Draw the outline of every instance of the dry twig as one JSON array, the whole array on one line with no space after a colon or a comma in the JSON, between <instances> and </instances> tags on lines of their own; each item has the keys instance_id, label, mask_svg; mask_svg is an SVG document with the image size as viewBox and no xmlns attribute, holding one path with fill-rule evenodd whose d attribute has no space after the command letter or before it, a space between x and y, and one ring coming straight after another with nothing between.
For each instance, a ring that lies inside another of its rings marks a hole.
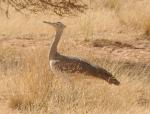
<instances>
[{"instance_id":1,"label":"dry twig","mask_svg":"<svg viewBox=\"0 0 150 114\"><path fill-rule=\"evenodd\" d=\"M56 1L52 0L2 0L0 4L0 8L1 7L1 3L7 4L6 5L7 7L5 11L7 16L8 16L9 10L9 6L14 7L16 11L20 12L25 11L29 11L33 13L48 11L52 11L58 15L62 16L66 15L75 14L77 12L84 12L86 8L87 10L87 5L81 2L82 1L72 0L54 0Z\"/></svg>"}]
</instances>

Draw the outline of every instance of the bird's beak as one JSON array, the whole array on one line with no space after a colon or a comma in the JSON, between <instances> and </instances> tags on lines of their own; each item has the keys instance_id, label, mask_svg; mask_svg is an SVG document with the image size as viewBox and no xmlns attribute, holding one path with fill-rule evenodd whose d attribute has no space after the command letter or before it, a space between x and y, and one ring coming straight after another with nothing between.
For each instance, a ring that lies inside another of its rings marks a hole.
<instances>
[{"instance_id":1,"label":"bird's beak","mask_svg":"<svg viewBox=\"0 0 150 114\"><path fill-rule=\"evenodd\" d=\"M48 22L47 21L43 21L43 23L50 24L50 25L54 25L54 23Z\"/></svg>"}]
</instances>

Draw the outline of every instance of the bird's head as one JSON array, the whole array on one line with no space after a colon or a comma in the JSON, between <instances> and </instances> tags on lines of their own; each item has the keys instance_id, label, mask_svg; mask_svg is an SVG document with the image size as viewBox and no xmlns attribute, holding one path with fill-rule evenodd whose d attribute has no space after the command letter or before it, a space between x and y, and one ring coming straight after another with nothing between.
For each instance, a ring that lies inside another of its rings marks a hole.
<instances>
[{"instance_id":1,"label":"bird's head","mask_svg":"<svg viewBox=\"0 0 150 114\"><path fill-rule=\"evenodd\" d=\"M51 25L56 29L64 29L66 27L63 23L59 22L54 23L46 21L44 21L42 22L50 25Z\"/></svg>"}]
</instances>

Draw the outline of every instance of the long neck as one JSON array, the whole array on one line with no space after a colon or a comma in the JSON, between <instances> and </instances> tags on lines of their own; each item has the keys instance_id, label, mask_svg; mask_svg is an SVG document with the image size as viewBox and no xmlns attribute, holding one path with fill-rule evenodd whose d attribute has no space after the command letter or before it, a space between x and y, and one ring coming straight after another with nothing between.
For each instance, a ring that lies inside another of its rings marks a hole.
<instances>
[{"instance_id":1,"label":"long neck","mask_svg":"<svg viewBox=\"0 0 150 114\"><path fill-rule=\"evenodd\" d=\"M61 37L62 33L63 33L63 29L59 30L60 29L56 30L56 33L54 38L50 47L49 58L49 59L53 59L57 52L57 46Z\"/></svg>"}]
</instances>

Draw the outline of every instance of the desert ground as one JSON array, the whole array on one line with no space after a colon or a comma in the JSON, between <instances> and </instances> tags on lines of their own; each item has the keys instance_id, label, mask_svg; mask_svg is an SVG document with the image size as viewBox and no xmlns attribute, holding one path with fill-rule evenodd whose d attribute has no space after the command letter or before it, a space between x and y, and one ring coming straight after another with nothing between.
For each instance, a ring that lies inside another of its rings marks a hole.
<instances>
[{"instance_id":1,"label":"desert ground","mask_svg":"<svg viewBox=\"0 0 150 114\"><path fill-rule=\"evenodd\" d=\"M11 12L9 18L5 16L5 14L1 13L0 20L0 114L150 114L150 36L150 0L94 0L87 3L89 7L84 13L80 13L75 16L64 16L62 17L55 14L47 15L42 13L38 14L25 15L14 11ZM90 76L80 75L79 74L72 76L60 74L59 76L54 75L50 70L48 57L50 45L54 35L55 31L52 27L43 23L43 21L58 22L63 22L66 26L63 35L58 47L59 52L65 55L78 57L104 68L113 74L120 82L120 86L111 85L101 79Z\"/></svg>"}]
</instances>

